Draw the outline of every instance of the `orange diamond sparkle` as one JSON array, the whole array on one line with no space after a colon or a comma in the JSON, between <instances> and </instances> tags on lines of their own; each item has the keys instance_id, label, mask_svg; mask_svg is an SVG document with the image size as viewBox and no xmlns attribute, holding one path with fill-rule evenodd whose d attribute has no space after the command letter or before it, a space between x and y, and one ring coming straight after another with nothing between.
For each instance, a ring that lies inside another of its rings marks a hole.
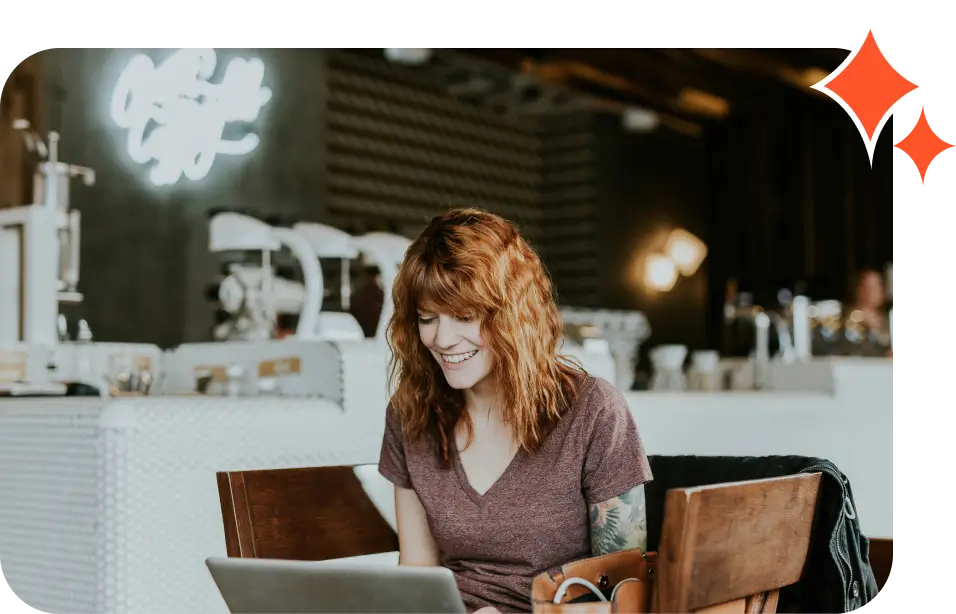
<instances>
[{"instance_id":1,"label":"orange diamond sparkle","mask_svg":"<svg viewBox=\"0 0 956 614\"><path fill-rule=\"evenodd\" d=\"M898 100L917 87L899 74L889 63L883 55L870 31L858 53L846 67L824 87L838 96L852 109L859 119L868 137L872 140L881 120Z\"/></svg>"},{"instance_id":2,"label":"orange diamond sparkle","mask_svg":"<svg viewBox=\"0 0 956 614\"><path fill-rule=\"evenodd\" d=\"M925 175L928 167L939 154L953 146L936 135L929 125L925 115L925 107L918 121L913 129L896 147L905 153L914 161L921 175L921 179L925 182Z\"/></svg>"}]
</instances>

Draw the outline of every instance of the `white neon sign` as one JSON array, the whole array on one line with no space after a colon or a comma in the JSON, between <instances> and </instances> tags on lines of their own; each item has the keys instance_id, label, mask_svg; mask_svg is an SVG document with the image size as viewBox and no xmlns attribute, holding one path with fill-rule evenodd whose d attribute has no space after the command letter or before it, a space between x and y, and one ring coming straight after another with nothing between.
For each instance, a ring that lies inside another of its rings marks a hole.
<instances>
[{"instance_id":1,"label":"white neon sign","mask_svg":"<svg viewBox=\"0 0 956 614\"><path fill-rule=\"evenodd\" d=\"M115 84L110 107L110 116L118 126L127 130L127 152L138 165L155 161L149 172L150 179L157 186L174 184L183 176L191 180L200 180L208 174L217 155L246 155L259 145L259 138L250 132L237 140L223 139L225 127L230 122L253 123L272 96L272 90L262 86L264 66L261 60L234 58L227 64L221 84L209 83L216 68L217 56L213 49L184 49L177 51L157 67L148 56L138 55L131 59Z\"/></svg>"}]
</instances>

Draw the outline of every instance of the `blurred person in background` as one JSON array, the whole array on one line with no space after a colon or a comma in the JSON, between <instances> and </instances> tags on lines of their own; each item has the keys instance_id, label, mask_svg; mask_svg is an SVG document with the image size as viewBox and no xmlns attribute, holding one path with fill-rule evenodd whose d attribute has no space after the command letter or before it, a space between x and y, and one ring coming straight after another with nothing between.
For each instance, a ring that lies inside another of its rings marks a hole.
<instances>
[{"instance_id":1,"label":"blurred person in background","mask_svg":"<svg viewBox=\"0 0 956 614\"><path fill-rule=\"evenodd\" d=\"M853 277L850 286L851 295L844 310L848 331L862 324L863 337L853 344L855 350L851 352L869 356L892 356L888 314L886 307L887 298L882 273L874 268L865 267L858 270Z\"/></svg>"},{"instance_id":2,"label":"blurred person in background","mask_svg":"<svg viewBox=\"0 0 956 614\"><path fill-rule=\"evenodd\" d=\"M879 331L888 331L888 320L885 308L886 298L882 274L878 270L871 268L864 268L857 271L853 278L851 285L851 300L847 307L849 312L857 311L861 314L863 321L868 328Z\"/></svg>"},{"instance_id":3,"label":"blurred person in background","mask_svg":"<svg viewBox=\"0 0 956 614\"><path fill-rule=\"evenodd\" d=\"M385 297L381 275L378 267L369 265L363 268L362 278L358 282L356 288L350 296L349 311L358 322L366 338L374 338L383 307Z\"/></svg>"}]
</instances>

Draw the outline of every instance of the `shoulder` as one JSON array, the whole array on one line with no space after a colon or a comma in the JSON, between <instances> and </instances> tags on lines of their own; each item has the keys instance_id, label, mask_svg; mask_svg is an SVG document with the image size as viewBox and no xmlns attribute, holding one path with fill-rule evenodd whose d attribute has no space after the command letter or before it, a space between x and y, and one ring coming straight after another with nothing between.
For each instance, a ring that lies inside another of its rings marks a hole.
<instances>
[{"instance_id":1,"label":"shoulder","mask_svg":"<svg viewBox=\"0 0 956 614\"><path fill-rule=\"evenodd\" d=\"M622 392L615 386L605 379L598 376L587 375L579 390L574 404L577 412L592 419L597 419L602 415L606 416L623 413L629 413L627 402Z\"/></svg>"},{"instance_id":2,"label":"shoulder","mask_svg":"<svg viewBox=\"0 0 956 614\"><path fill-rule=\"evenodd\" d=\"M408 457L434 457L434 441L429 433L423 432L416 437L407 422L408 418L391 402L386 407L385 429L384 438L386 444L397 448L401 448Z\"/></svg>"},{"instance_id":3,"label":"shoulder","mask_svg":"<svg viewBox=\"0 0 956 614\"><path fill-rule=\"evenodd\" d=\"M624 395L610 382L600 377L587 374L578 383L575 395L570 405L570 427L574 438L585 441L591 440L596 434L615 430L633 419Z\"/></svg>"},{"instance_id":4,"label":"shoulder","mask_svg":"<svg viewBox=\"0 0 956 614\"><path fill-rule=\"evenodd\" d=\"M390 401L386 408L386 425L385 438L392 439L398 442L404 442L405 436L403 425L403 418L401 413Z\"/></svg>"}]
</instances>

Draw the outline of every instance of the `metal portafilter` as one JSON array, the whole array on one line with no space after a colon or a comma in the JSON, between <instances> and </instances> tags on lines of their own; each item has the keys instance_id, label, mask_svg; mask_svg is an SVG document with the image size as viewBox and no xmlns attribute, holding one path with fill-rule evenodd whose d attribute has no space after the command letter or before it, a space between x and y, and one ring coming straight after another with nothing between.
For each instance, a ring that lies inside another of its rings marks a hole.
<instances>
[{"instance_id":1,"label":"metal portafilter","mask_svg":"<svg viewBox=\"0 0 956 614\"><path fill-rule=\"evenodd\" d=\"M48 157L48 149L41 136L31 126L29 121L21 118L13 121L12 125L13 129L21 133L24 140L25 146L28 152L35 153L40 157L44 159Z\"/></svg>"}]
</instances>

